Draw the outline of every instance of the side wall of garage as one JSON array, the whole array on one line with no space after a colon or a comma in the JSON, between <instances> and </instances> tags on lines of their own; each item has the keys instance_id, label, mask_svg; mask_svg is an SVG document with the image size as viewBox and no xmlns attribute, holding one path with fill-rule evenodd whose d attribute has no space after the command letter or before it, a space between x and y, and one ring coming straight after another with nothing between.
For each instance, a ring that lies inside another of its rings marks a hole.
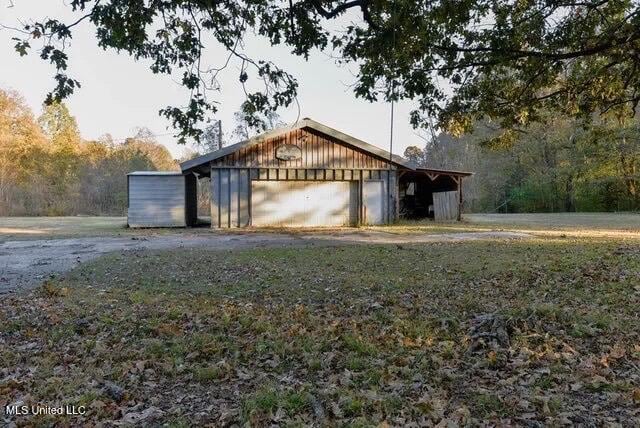
<instances>
[{"instance_id":1,"label":"side wall of garage","mask_svg":"<svg viewBox=\"0 0 640 428\"><path fill-rule=\"evenodd\" d=\"M321 169L297 168L268 168L216 167L212 165L211 174L211 221L214 228L278 225L283 226L333 226L387 223L396 220L397 182L397 170Z\"/></svg>"},{"instance_id":2,"label":"side wall of garage","mask_svg":"<svg viewBox=\"0 0 640 428\"><path fill-rule=\"evenodd\" d=\"M194 225L197 220L197 213L194 208L196 203L196 180L193 174L182 175L182 173L149 171L151 172L136 172L128 174L128 200L127 223L129 227L182 227Z\"/></svg>"}]
</instances>

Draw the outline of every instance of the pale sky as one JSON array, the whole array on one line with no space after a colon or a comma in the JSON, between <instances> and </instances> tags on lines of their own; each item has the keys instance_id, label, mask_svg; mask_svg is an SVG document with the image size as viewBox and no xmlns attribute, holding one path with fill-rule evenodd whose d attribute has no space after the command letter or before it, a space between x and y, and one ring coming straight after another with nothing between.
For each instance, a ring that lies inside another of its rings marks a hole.
<instances>
[{"instance_id":1,"label":"pale sky","mask_svg":"<svg viewBox=\"0 0 640 428\"><path fill-rule=\"evenodd\" d=\"M145 62L137 62L126 54L103 50L97 47L92 24L87 21L74 28L73 38L66 51L70 57L69 74L81 82L82 87L65 101L78 123L83 137L87 139L95 139L109 132L117 140L132 135L136 127L146 127L158 135L157 140L168 148L176 158L182 155L184 147L175 142L169 122L157 114L162 107L185 105L188 93L170 76L153 74ZM355 67L338 67L326 53L315 52L308 62L288 53L287 48L273 47L263 40L254 39L248 41L245 51L251 56L271 60L295 76L299 83L300 117L308 117L387 150L389 146L390 120L390 105L385 103L370 103L356 98L349 85L353 83ZM23 96L36 115L40 114L42 102L46 94L54 85L54 68L39 58L36 51L22 58L14 51L13 31L0 29L0 88L16 90ZM46 17L66 18L66 23L78 19L61 0L0 0L0 24L19 27L19 22ZM231 63L220 80L222 85L221 93L212 93L210 97L220 101L219 110L215 116L222 120L225 131L232 131L234 114L245 97L238 81L239 63ZM395 104L394 152L401 155L408 145L425 145L409 124L410 103ZM208 65L221 65L226 59L225 51L213 43L206 43L205 55ZM287 124L295 121L298 109L294 106L279 113Z\"/></svg>"}]
</instances>

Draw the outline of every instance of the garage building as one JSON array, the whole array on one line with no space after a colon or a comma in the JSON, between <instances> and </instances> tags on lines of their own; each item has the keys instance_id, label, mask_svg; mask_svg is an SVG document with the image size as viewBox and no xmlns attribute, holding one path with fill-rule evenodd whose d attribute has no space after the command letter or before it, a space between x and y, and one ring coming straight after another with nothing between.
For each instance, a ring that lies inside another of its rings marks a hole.
<instances>
[{"instance_id":1,"label":"garage building","mask_svg":"<svg viewBox=\"0 0 640 428\"><path fill-rule=\"evenodd\" d=\"M261 226L339 226L392 223L400 216L411 218L434 217L439 220L459 220L462 201L462 178L471 174L466 172L417 168L402 158L305 117L295 125L271 131L185 162L181 164L185 192L178 192L176 185L170 195L180 194L185 208L185 225L194 224L193 209L197 192L192 189L196 180L211 183L211 227L218 228ZM130 175L130 218L134 205L138 216L145 205L133 200L137 198L152 198L133 188ZM151 193L158 192L158 188L148 185ZM168 206L176 203L175 197ZM148 206L158 209L158 204ZM139 224L130 220L129 225Z\"/></svg>"}]
</instances>

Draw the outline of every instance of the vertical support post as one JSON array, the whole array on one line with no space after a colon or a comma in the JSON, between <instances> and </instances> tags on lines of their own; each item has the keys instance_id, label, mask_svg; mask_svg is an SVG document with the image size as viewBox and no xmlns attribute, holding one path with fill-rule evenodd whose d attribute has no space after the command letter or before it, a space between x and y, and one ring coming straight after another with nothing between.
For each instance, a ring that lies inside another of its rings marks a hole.
<instances>
[{"instance_id":1,"label":"vertical support post","mask_svg":"<svg viewBox=\"0 0 640 428\"><path fill-rule=\"evenodd\" d=\"M457 221L461 221L462 218L463 200L462 177L461 176L457 178L458 188L459 205L458 212Z\"/></svg>"},{"instance_id":2,"label":"vertical support post","mask_svg":"<svg viewBox=\"0 0 640 428\"><path fill-rule=\"evenodd\" d=\"M127 227L130 227L129 223L129 219L130 199L130 176L131 175L127 174L127 214L126 212L127 218Z\"/></svg>"},{"instance_id":3,"label":"vertical support post","mask_svg":"<svg viewBox=\"0 0 640 428\"><path fill-rule=\"evenodd\" d=\"M226 193L226 199L225 203L226 215L226 220L225 218L226 223L225 228L232 228L232 194L231 190L232 184L232 169L226 169L226 177L225 181L226 189L225 187Z\"/></svg>"},{"instance_id":4,"label":"vertical support post","mask_svg":"<svg viewBox=\"0 0 640 428\"><path fill-rule=\"evenodd\" d=\"M364 200L363 187L364 175L363 171L360 172L358 183L359 193L359 211L358 226L362 226L363 225L365 220L364 209Z\"/></svg>"},{"instance_id":5,"label":"vertical support post","mask_svg":"<svg viewBox=\"0 0 640 428\"><path fill-rule=\"evenodd\" d=\"M183 176L184 178L184 193L185 215L185 225L188 227L197 225L197 211L198 179L194 173L190 173Z\"/></svg>"},{"instance_id":6,"label":"vertical support post","mask_svg":"<svg viewBox=\"0 0 640 428\"><path fill-rule=\"evenodd\" d=\"M385 223L390 225L391 221L392 190L391 181L391 167L389 163L389 167L386 172L387 180L387 189L385 201Z\"/></svg>"},{"instance_id":7,"label":"vertical support post","mask_svg":"<svg viewBox=\"0 0 640 428\"><path fill-rule=\"evenodd\" d=\"M386 211L386 223L390 224L397 220L398 216L399 205L398 194L398 173L397 169L389 169L386 171L387 179L387 186L386 203L385 207Z\"/></svg>"},{"instance_id":8,"label":"vertical support post","mask_svg":"<svg viewBox=\"0 0 640 428\"><path fill-rule=\"evenodd\" d=\"M250 168L248 168L247 171L247 191L248 217L247 225L252 227L252 187L251 182L252 184L251 176L252 172Z\"/></svg>"}]
</instances>

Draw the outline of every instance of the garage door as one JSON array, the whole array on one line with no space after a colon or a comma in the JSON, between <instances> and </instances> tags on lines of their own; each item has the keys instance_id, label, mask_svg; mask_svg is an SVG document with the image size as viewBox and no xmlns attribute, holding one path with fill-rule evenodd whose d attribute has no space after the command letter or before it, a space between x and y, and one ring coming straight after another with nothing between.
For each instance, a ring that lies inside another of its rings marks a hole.
<instances>
[{"instance_id":1,"label":"garage door","mask_svg":"<svg viewBox=\"0 0 640 428\"><path fill-rule=\"evenodd\" d=\"M307 181L252 181L251 188L251 208L252 226L336 226L349 225L355 222L357 210L357 187L355 182L343 181L312 182Z\"/></svg>"}]
</instances>

